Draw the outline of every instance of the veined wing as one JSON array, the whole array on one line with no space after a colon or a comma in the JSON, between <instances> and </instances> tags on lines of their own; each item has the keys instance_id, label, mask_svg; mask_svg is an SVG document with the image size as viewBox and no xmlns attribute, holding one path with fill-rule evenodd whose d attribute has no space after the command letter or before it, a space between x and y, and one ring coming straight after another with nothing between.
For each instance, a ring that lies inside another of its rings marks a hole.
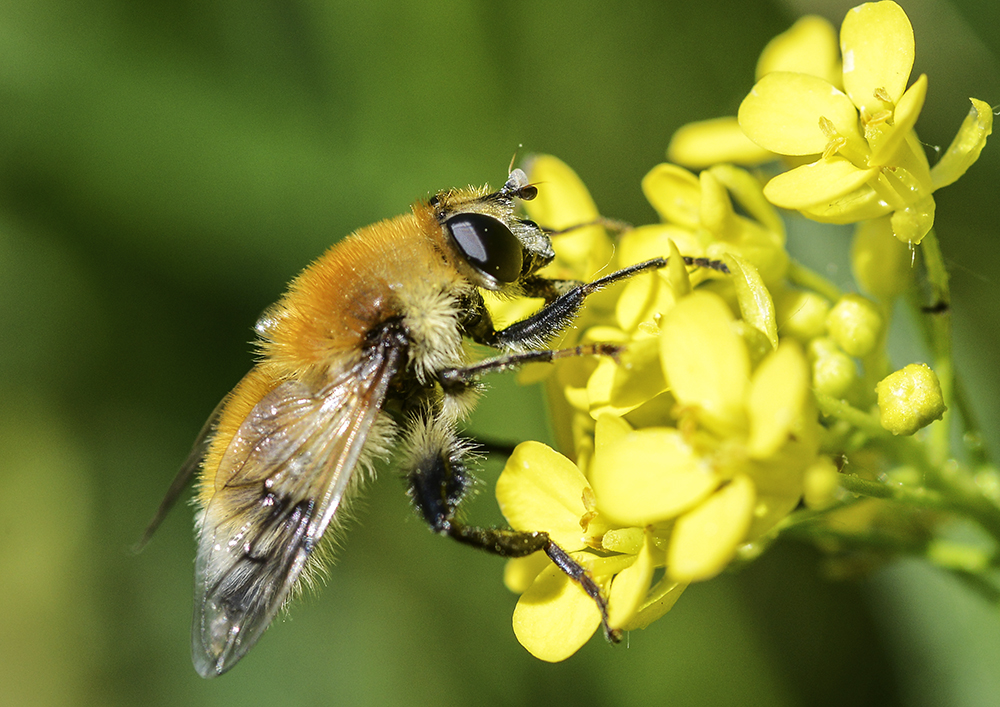
<instances>
[{"instance_id":1,"label":"veined wing","mask_svg":"<svg viewBox=\"0 0 1000 707\"><path fill-rule=\"evenodd\" d=\"M192 632L192 650L195 667L202 676L210 677L227 671L254 645L284 603L344 496L371 428L381 408L391 378L405 362L406 343L393 328L387 326L359 361L317 387L295 380L283 382L263 397L243 421L219 463L214 494L199 519L199 544L196 568L195 613Z\"/></svg>"}]
</instances>

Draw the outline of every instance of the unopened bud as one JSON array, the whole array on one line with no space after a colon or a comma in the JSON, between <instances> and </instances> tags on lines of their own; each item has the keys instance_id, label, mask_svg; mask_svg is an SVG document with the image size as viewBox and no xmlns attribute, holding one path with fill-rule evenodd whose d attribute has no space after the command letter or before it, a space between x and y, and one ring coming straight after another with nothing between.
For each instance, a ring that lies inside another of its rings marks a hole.
<instances>
[{"instance_id":1,"label":"unopened bud","mask_svg":"<svg viewBox=\"0 0 1000 707\"><path fill-rule=\"evenodd\" d=\"M933 370L925 364L910 364L892 373L877 384L876 389L881 426L897 435L910 435L934 421L941 419L946 409L939 381Z\"/></svg>"}]
</instances>

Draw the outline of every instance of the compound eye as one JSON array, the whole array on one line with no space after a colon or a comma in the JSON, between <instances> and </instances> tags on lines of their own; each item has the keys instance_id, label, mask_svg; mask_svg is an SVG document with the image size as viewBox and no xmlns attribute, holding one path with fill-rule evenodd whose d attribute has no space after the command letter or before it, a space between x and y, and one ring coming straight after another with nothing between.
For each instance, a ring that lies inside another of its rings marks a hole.
<instances>
[{"instance_id":1,"label":"compound eye","mask_svg":"<svg viewBox=\"0 0 1000 707\"><path fill-rule=\"evenodd\" d=\"M477 213L464 213L450 217L444 224L451 239L467 264L486 281L479 283L493 290L501 285L515 282L521 274L523 255L521 244L508 227L496 218Z\"/></svg>"}]
</instances>

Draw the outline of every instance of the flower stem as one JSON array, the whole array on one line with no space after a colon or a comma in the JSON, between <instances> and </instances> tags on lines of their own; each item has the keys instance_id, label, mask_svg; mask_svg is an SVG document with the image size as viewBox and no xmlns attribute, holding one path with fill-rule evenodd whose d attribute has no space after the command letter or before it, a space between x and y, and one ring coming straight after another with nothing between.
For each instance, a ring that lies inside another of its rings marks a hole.
<instances>
[{"instance_id":1,"label":"flower stem","mask_svg":"<svg viewBox=\"0 0 1000 707\"><path fill-rule=\"evenodd\" d=\"M935 360L934 368L940 383L944 402L950 412L954 407L954 378L949 278L935 230L931 229L921 242L920 250L923 256L932 297L932 301L926 316L929 320L927 324L931 347ZM942 467L950 455L950 414L946 412L942 420L932 427L928 441L929 455L932 466Z\"/></svg>"},{"instance_id":2,"label":"flower stem","mask_svg":"<svg viewBox=\"0 0 1000 707\"><path fill-rule=\"evenodd\" d=\"M842 296L842 292L836 285L813 270L803 265L793 258L789 264L788 277L790 281L799 286L817 292L832 302L836 302Z\"/></svg>"},{"instance_id":3,"label":"flower stem","mask_svg":"<svg viewBox=\"0 0 1000 707\"><path fill-rule=\"evenodd\" d=\"M873 415L854 407L845 401L814 390L815 398L819 408L823 415L848 422L852 426L864 432L870 437L888 439L893 439L892 434L881 426L879 420Z\"/></svg>"}]
</instances>

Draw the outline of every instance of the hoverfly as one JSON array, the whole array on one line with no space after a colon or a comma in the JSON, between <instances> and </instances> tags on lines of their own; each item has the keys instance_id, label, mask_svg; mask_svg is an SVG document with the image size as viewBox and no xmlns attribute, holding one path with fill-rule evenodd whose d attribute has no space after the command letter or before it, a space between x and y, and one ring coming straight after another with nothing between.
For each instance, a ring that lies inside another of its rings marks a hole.
<instances>
[{"instance_id":1,"label":"hoverfly","mask_svg":"<svg viewBox=\"0 0 1000 707\"><path fill-rule=\"evenodd\" d=\"M402 447L403 470L413 504L434 532L505 557L520 557L542 550L593 598L602 614L606 636L614 642L620 635L608 626L605 598L583 568L544 533L470 526L456 520L456 512L472 481L467 461L471 446L456 430L474 404L479 376L533 362L583 355L616 355L620 347L603 343L553 351L544 345L571 323L587 296L606 286L666 265L665 257L646 261L586 283L545 278L536 273L555 258L549 234L531 221L515 216L516 201L534 199L538 189L516 168L498 191L484 187L448 190L413 205L409 213L362 228L334 246L301 273L256 325L260 360L213 412L146 534L150 534L192 474L199 469L195 609L192 634L193 663L201 676L210 677L227 672L257 641L292 592L362 473L393 447ZM494 327L480 291L545 299L537 313L499 330ZM471 363L464 338L499 351L497 356ZM685 258L688 264L725 268L714 261Z\"/></svg>"}]
</instances>

